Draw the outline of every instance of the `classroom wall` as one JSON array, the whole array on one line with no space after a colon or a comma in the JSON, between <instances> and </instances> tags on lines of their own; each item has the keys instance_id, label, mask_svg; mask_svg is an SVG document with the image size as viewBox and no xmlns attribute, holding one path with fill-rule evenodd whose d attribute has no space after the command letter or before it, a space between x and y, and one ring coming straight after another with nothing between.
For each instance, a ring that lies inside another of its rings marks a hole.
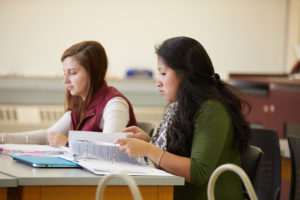
<instances>
[{"instance_id":1,"label":"classroom wall","mask_svg":"<svg viewBox=\"0 0 300 200\"><path fill-rule=\"evenodd\" d=\"M0 0L0 74L26 75L35 76L53 76L62 75L60 57L64 50L73 44L85 40L96 40L101 42L107 51L110 64L108 74L112 77L124 77L126 70L130 68L149 68L155 72L156 66L156 57L154 53L154 47L165 39L170 37L183 35L192 37L200 41L208 51L217 71L225 78L229 72L263 72L279 73L288 71L290 66L287 66L287 21L289 2L298 0L173 0L125 0L53 0L49 1L41 0Z\"/></svg>"},{"instance_id":2,"label":"classroom wall","mask_svg":"<svg viewBox=\"0 0 300 200\"><path fill-rule=\"evenodd\" d=\"M288 7L287 16L287 30L286 28L287 33L287 37L286 44L287 48L286 55L286 66L288 66L289 70L290 71L292 67L296 65L298 59L299 61L300 59L300 0L288 0L287 3L287 9ZM296 53L296 48L298 48L298 53Z\"/></svg>"}]
</instances>

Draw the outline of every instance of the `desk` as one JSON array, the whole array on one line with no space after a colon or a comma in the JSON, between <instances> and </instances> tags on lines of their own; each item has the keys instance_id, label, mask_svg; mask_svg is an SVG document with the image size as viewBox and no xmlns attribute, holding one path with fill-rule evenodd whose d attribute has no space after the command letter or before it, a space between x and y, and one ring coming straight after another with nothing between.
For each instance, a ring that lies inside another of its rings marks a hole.
<instances>
[{"instance_id":1,"label":"desk","mask_svg":"<svg viewBox=\"0 0 300 200\"><path fill-rule=\"evenodd\" d=\"M281 199L289 199L290 186L291 180L291 166L290 153L287 139L281 139L279 140L281 155Z\"/></svg>"},{"instance_id":2,"label":"desk","mask_svg":"<svg viewBox=\"0 0 300 200\"><path fill-rule=\"evenodd\" d=\"M0 154L1 165L0 166L0 172L14 176L18 181L18 187L14 189L18 199L25 200L45 200L52 199L60 200L94 199L97 185L103 176L98 176L79 168L35 168L21 164L13 160L8 155ZM175 176L171 177L165 176L133 176L140 190L144 200L150 199L169 200L173 199L173 185L184 185L184 178ZM105 192L105 200L116 199L131 199L131 195L126 183L119 179L111 179Z\"/></svg>"},{"instance_id":3,"label":"desk","mask_svg":"<svg viewBox=\"0 0 300 200\"><path fill-rule=\"evenodd\" d=\"M6 200L8 195L8 188L11 187L17 187L17 179L13 177L0 173L0 200Z\"/></svg>"}]
</instances>

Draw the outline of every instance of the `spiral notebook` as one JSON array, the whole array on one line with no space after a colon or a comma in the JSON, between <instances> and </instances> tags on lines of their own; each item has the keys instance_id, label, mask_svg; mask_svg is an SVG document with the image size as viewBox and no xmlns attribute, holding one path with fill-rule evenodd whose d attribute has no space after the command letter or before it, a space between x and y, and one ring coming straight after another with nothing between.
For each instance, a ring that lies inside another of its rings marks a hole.
<instances>
[{"instance_id":1,"label":"spiral notebook","mask_svg":"<svg viewBox=\"0 0 300 200\"><path fill-rule=\"evenodd\" d=\"M76 167L80 167L78 164L73 162L56 156L44 155L32 155L21 154L17 155L11 155L12 158L17 161L24 164L29 165L33 167L42 168L59 168Z\"/></svg>"}]
</instances>

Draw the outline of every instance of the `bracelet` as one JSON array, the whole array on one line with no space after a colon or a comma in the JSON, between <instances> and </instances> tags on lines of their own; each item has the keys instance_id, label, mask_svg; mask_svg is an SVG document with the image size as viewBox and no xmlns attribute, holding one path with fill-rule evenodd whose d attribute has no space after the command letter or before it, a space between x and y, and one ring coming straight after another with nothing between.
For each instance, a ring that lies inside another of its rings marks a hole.
<instances>
[{"instance_id":1,"label":"bracelet","mask_svg":"<svg viewBox=\"0 0 300 200\"><path fill-rule=\"evenodd\" d=\"M162 150L159 157L157 161L157 166L158 168L162 157L162 156L165 151L165 150L162 149Z\"/></svg>"},{"instance_id":2,"label":"bracelet","mask_svg":"<svg viewBox=\"0 0 300 200\"><path fill-rule=\"evenodd\" d=\"M29 138L26 134L26 137L25 135L26 143L29 143Z\"/></svg>"}]
</instances>

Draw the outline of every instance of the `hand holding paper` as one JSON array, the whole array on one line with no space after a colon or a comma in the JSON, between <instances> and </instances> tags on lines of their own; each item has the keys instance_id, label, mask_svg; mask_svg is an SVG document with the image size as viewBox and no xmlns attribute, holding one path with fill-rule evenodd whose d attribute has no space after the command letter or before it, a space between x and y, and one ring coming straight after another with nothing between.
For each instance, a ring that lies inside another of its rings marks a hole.
<instances>
[{"instance_id":1,"label":"hand holding paper","mask_svg":"<svg viewBox=\"0 0 300 200\"><path fill-rule=\"evenodd\" d=\"M151 138L148 134L141 129L135 126L130 126L132 127L128 127L121 131L124 132L133 132L133 134L129 134L125 137L130 138L135 138L149 142L150 142Z\"/></svg>"},{"instance_id":2,"label":"hand holding paper","mask_svg":"<svg viewBox=\"0 0 300 200\"><path fill-rule=\"evenodd\" d=\"M146 156L148 148L149 143L142 140L141 140L134 138L122 138L115 141L117 142L115 143L120 145L119 148L120 151L123 151L131 157L139 157Z\"/></svg>"}]
</instances>

